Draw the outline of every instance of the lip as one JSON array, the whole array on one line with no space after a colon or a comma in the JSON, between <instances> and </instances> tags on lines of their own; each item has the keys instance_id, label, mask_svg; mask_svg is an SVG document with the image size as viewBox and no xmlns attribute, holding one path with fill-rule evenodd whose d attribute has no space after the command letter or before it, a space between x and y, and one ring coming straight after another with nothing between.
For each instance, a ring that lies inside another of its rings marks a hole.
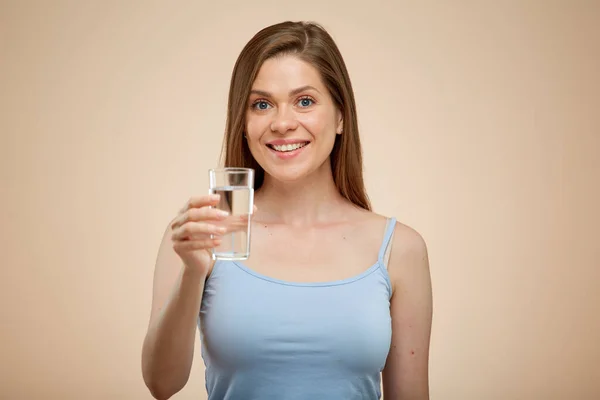
<instances>
[{"instance_id":1,"label":"lip","mask_svg":"<svg viewBox=\"0 0 600 400\"><path fill-rule=\"evenodd\" d=\"M269 144L278 145L287 144L304 143L308 143L300 148L292 151L280 152L267 145L269 152L279 159L286 160L296 157L302 153L306 148L310 146L311 142L303 140L290 141L282 142L279 140L271 142L267 143Z\"/></svg>"},{"instance_id":2,"label":"lip","mask_svg":"<svg viewBox=\"0 0 600 400\"><path fill-rule=\"evenodd\" d=\"M310 143L310 141L309 140L297 139L275 139L277 140L273 140L266 143L268 145L285 145L289 144L306 143Z\"/></svg>"}]
</instances>

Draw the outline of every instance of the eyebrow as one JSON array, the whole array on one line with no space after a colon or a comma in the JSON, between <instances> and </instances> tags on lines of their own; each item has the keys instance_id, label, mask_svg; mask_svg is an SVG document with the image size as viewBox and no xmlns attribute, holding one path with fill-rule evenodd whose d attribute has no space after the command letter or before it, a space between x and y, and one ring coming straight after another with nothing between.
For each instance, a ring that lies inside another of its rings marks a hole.
<instances>
[{"instance_id":1,"label":"eyebrow","mask_svg":"<svg viewBox=\"0 0 600 400\"><path fill-rule=\"evenodd\" d=\"M308 85L307 85L294 89L290 91L289 95L292 96L296 95L304 91L309 90L313 90L317 92L317 93L321 93L315 87ZM272 97L271 93L261 90L251 90L250 94L255 94L261 96L268 97Z\"/></svg>"}]
</instances>

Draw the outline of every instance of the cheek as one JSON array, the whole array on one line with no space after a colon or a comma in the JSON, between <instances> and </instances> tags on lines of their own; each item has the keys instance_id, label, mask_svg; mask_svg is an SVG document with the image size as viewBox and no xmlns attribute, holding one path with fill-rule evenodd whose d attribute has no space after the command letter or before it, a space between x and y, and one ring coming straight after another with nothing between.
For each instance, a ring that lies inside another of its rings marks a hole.
<instances>
[{"instance_id":1,"label":"cheek","mask_svg":"<svg viewBox=\"0 0 600 400\"><path fill-rule=\"evenodd\" d=\"M245 132L249 140L255 140L259 138L263 133L268 125L266 118L260 116L252 115L246 115L246 128Z\"/></svg>"},{"instance_id":2,"label":"cheek","mask_svg":"<svg viewBox=\"0 0 600 400\"><path fill-rule=\"evenodd\" d=\"M301 123L310 133L316 137L320 137L324 135L335 134L335 129L334 120L332 116L328 113L316 112L303 114L298 118Z\"/></svg>"}]
</instances>

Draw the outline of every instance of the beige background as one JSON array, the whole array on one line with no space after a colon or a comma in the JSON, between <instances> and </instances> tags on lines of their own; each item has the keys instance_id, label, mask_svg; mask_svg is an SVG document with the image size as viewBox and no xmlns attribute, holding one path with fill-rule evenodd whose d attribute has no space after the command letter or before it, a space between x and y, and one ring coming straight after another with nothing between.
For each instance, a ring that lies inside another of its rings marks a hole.
<instances>
[{"instance_id":1,"label":"beige background","mask_svg":"<svg viewBox=\"0 0 600 400\"><path fill-rule=\"evenodd\" d=\"M431 353L431 398L435 400L600 399L600 324L598 315L600 271L600 116L600 3L596 1L428 1L366 2L328 1L222 3L193 1L11 1L0 2L0 128L2 269L1 274L0 398L5 399L150 399L140 373L140 351L150 309L152 274L157 247L166 223L191 194L206 193L208 169L217 163L223 130L228 81L235 58L247 40L263 26L286 19L314 19L330 30L345 56L355 86L364 145L367 186L377 212L395 216L419 230L429 243L435 306ZM203 363L197 350L191 381L176 399L204 399Z\"/></svg>"}]
</instances>

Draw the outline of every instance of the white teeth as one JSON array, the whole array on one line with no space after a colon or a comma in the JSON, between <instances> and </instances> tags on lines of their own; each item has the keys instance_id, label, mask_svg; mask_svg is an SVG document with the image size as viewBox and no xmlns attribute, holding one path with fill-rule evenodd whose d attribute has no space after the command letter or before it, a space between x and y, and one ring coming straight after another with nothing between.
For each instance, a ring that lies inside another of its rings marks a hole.
<instances>
[{"instance_id":1,"label":"white teeth","mask_svg":"<svg viewBox=\"0 0 600 400\"><path fill-rule=\"evenodd\" d=\"M277 145L272 145L273 148L277 151L285 152L295 150L300 148L306 145L308 143L295 143L297 144Z\"/></svg>"}]
</instances>

